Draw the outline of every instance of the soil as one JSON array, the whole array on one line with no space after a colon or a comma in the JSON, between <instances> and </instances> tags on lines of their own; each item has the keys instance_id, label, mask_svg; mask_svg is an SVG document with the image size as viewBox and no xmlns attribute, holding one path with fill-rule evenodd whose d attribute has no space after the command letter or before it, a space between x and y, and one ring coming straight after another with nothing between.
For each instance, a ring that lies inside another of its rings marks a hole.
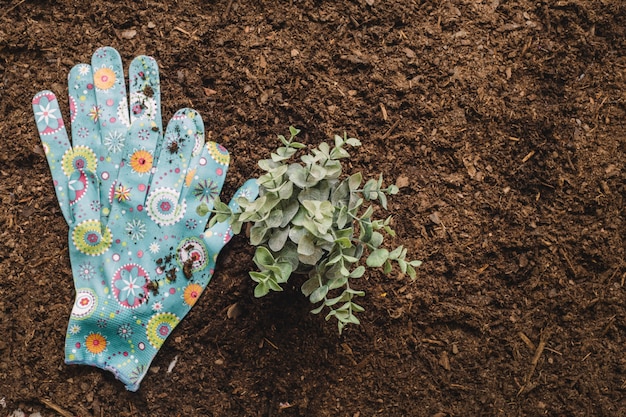
<instances>
[{"instance_id":1,"label":"soil","mask_svg":"<svg viewBox=\"0 0 626 417\"><path fill-rule=\"evenodd\" d=\"M0 9L0 316L0 415L12 415L16 409L40 416L433 416L626 416L626 282L624 201L626 197L626 4L618 0L482 0L276 0L87 2L11 0ZM366 292L360 326L349 326L340 337L334 322L309 313L311 306L294 281L281 292L256 300L248 271L253 270L252 249L240 235L221 253L212 284L160 351L138 393L130 393L109 373L92 367L64 365L63 343L74 294L67 247L67 226L60 212L29 104L38 90L51 89L62 97L67 90L66 76L73 65L88 61L96 47L109 45L119 50L126 64L139 53L154 56L161 67L164 121L180 107L193 107L203 115L209 137L229 149L233 158L224 194L227 199L244 180L260 173L255 161L267 157L291 124L302 129L301 139L311 146L345 132L363 142L346 169L402 186L381 218L393 213L396 236L387 244L407 246L410 257L424 260L414 281L396 271L389 277L374 269L356 284ZM177 358L171 374L166 369Z\"/></svg>"}]
</instances>

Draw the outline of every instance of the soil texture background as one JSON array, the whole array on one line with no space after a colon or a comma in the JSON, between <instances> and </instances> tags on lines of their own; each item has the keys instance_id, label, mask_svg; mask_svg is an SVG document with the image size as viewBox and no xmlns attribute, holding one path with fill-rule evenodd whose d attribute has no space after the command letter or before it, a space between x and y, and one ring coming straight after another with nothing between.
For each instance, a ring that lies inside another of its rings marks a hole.
<instances>
[{"instance_id":1,"label":"soil texture background","mask_svg":"<svg viewBox=\"0 0 626 417\"><path fill-rule=\"evenodd\" d=\"M626 282L624 201L626 196L626 4L618 0L448 0L271 0L198 0L109 2L3 0L0 17L0 416L18 409L43 416L440 416L626 416ZM393 214L397 235L388 245L406 245L411 258L424 260L416 279L371 270L357 285L366 292L360 326L351 326L339 337L335 323L309 313L311 307L294 281L281 292L256 300L248 271L253 270L252 250L244 236L237 236L219 257L216 275L196 305L162 347L137 393L129 393L111 374L92 367L64 365L63 344L74 295L67 246L67 226L60 212L30 106L32 95L45 88L65 97L69 70L106 44L119 50L126 66L138 54L152 55L160 65L164 122L180 107L193 107L203 116L208 137L227 147L233 158L223 195L226 201L245 179L260 175L257 160L267 158L291 124L302 129L301 140L312 147L344 131L362 141L345 170L397 184L401 190L381 217Z\"/></svg>"}]
</instances>

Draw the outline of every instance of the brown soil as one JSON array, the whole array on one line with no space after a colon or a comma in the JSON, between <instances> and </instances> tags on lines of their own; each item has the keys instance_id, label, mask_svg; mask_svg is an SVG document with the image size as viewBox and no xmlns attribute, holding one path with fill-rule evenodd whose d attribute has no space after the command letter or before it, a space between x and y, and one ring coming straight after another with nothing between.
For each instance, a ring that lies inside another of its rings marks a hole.
<instances>
[{"instance_id":1,"label":"brown soil","mask_svg":"<svg viewBox=\"0 0 626 417\"><path fill-rule=\"evenodd\" d=\"M624 200L626 196L626 5L620 0L507 1L489 0L343 0L100 2L11 0L0 9L0 194L0 395L2 416L20 408L29 414L93 416L589 416L626 416L626 281ZM312 145L345 131L364 142L351 161L349 171L384 177L405 186L390 202L398 237L388 243L407 245L411 257L424 260L416 280L371 272L359 284L367 293L361 327L350 327L338 337L335 324L308 312L311 307L294 284L261 300L253 297L251 249L240 236L220 256L217 275L199 302L162 348L138 393L129 393L111 374L95 368L63 365L64 334L74 295L67 248L67 227L60 213L30 108L31 97L44 87L64 95L68 70L104 44L118 48L126 64L137 54L154 55L161 67L165 121L180 107L191 106L202 114L211 137L227 147L234 158L225 192L228 197L243 180L260 173L254 162L267 156L290 124L303 129L303 141ZM176 355L179 361L171 374L165 371Z\"/></svg>"}]
</instances>

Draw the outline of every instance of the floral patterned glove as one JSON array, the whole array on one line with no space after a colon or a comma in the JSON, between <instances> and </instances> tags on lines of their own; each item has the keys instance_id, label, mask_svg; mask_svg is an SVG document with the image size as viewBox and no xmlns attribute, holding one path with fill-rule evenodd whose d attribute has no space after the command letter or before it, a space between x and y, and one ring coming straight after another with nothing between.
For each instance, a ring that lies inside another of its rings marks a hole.
<instances>
[{"instance_id":1,"label":"floral patterned glove","mask_svg":"<svg viewBox=\"0 0 626 417\"><path fill-rule=\"evenodd\" d=\"M109 370L132 391L136 391L158 349L180 321L189 311L211 278L218 253L230 238L230 229L227 223L219 223L206 231L207 216L223 185L229 160L227 150L212 142L204 143L204 127L201 117L191 109L179 110L172 119L164 136L150 113L133 119L120 142L120 158L113 158L119 151L111 147L100 129L101 143L81 142L80 127L73 129L75 143L70 147L60 117L56 118L56 132L47 129L52 121L51 114L59 115L58 106L48 91L35 96L33 107L47 155L59 201L69 226L69 249L76 293L67 333L65 351L66 363L91 365ZM258 192L257 182L250 180L237 192L233 201L240 196L255 198ZM102 174L118 170L115 181ZM72 110L73 124L78 120L77 111ZM95 132L90 138L97 139Z\"/></svg>"},{"instance_id":2,"label":"floral patterned glove","mask_svg":"<svg viewBox=\"0 0 626 417\"><path fill-rule=\"evenodd\" d=\"M127 100L122 62L118 52L110 47L101 47L93 55L91 64L78 64L70 70L68 81L72 145L69 139L56 96L50 91L41 91L33 98L33 110L44 149L50 166L59 203L63 214L69 225L71 221L70 206L84 194L88 185L86 172L97 173L101 195L98 199L103 218L108 216L115 191L115 182L123 153L127 132L132 122L140 117L150 119L150 129L162 130L159 75L157 63L151 57L141 56L134 58L129 68L129 80L130 92ZM129 99L133 110L129 112Z\"/></svg>"}]
</instances>

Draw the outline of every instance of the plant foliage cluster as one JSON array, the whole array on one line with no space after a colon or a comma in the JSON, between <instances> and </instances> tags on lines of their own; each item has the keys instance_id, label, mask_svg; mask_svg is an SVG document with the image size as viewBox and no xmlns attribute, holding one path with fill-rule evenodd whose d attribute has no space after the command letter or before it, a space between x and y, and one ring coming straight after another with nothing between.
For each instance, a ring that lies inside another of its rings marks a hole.
<instances>
[{"instance_id":1,"label":"plant foliage cluster","mask_svg":"<svg viewBox=\"0 0 626 417\"><path fill-rule=\"evenodd\" d=\"M395 194L400 190L394 185L384 188L382 175L363 184L362 173L343 176L341 160L350 157L345 145L356 147L362 144L354 138L335 136L333 145L323 142L309 153L304 153L295 163L297 152L306 149L305 145L294 140L300 131L291 126L289 138L279 134L282 145L271 154L271 158L259 161L259 166L265 173L257 179L260 189L259 197L252 202L240 197L238 209L233 211L224 203L216 201L214 221L230 220L234 233L240 233L243 224L250 223L250 243L256 247L254 259L259 271L251 271L250 276L256 283L255 296L261 297L272 291L280 291L293 273L306 273L308 278L301 288L312 304L320 304L312 312L316 314L327 308L326 320L335 317L340 333L347 324L360 324L355 314L364 310L354 298L365 295L364 291L354 288L352 284L364 275L367 267L381 267L388 275L392 270L392 263L396 263L401 272L414 278L421 261L406 259L407 251L402 245L390 251L382 246L385 234L394 236L390 216L383 220L373 219L374 208L371 202L377 202L387 210L387 196Z\"/></svg>"}]
</instances>

